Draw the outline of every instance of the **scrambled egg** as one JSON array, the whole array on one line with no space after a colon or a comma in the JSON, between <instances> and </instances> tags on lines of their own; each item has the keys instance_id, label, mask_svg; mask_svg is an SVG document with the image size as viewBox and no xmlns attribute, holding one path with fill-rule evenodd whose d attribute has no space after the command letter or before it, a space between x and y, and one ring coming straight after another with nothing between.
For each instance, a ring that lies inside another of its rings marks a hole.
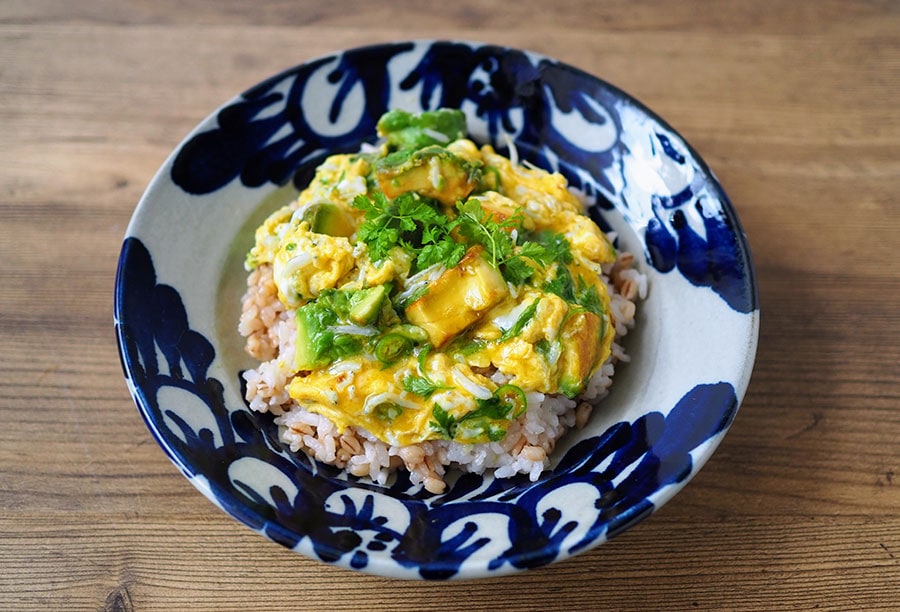
<instances>
[{"instance_id":1,"label":"scrambled egg","mask_svg":"<svg viewBox=\"0 0 900 612\"><path fill-rule=\"evenodd\" d=\"M326 416L341 430L353 424L393 445L406 445L440 437L472 442L501 439L509 423L525 409L527 393L578 395L609 354L614 334L606 285L600 277L602 264L614 261L617 254L604 233L584 214L582 203L568 190L564 176L514 164L488 146L479 148L470 140L457 138L422 164L420 175L378 176L374 169L389 152L330 156L294 204L275 212L257 229L255 245L247 257L248 268L272 264L280 301L297 313L295 374L289 386L290 397L309 410ZM515 253L524 252L522 236L549 236L566 246L567 259L545 262L525 258L532 275L516 284L506 279L487 240L472 244L458 227L452 235L465 245L466 256L450 267L438 263L416 270L417 252L400 241L380 259L373 257L378 227L360 230L371 218L354 200L380 192L378 179L395 191L426 180L430 183L415 190L451 219L459 212L448 202L477 200L488 224L497 223ZM435 199L434 190L446 184L463 191ZM417 162L402 159L397 164L404 169Z\"/></svg>"},{"instance_id":2,"label":"scrambled egg","mask_svg":"<svg viewBox=\"0 0 900 612\"><path fill-rule=\"evenodd\" d=\"M338 283L355 265L353 249L346 237L335 237L310 231L308 222L303 222L295 227L289 227L281 238L281 245L276 252L273 261L273 270L279 298L288 307L295 308L301 305L304 301L315 298L324 290L336 287Z\"/></svg>"}]
</instances>

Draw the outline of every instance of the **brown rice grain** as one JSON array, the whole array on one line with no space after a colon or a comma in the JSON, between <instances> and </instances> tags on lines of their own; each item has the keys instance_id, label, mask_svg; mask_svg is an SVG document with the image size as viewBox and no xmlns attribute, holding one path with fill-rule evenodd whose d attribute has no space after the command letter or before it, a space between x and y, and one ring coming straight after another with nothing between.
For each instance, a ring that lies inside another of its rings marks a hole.
<instances>
[{"instance_id":1,"label":"brown rice grain","mask_svg":"<svg viewBox=\"0 0 900 612\"><path fill-rule=\"evenodd\" d=\"M446 487L446 483L440 478L432 476L427 476L423 481L424 488L428 491L433 494L439 494L443 493Z\"/></svg>"},{"instance_id":2,"label":"brown rice grain","mask_svg":"<svg viewBox=\"0 0 900 612\"><path fill-rule=\"evenodd\" d=\"M370 464L367 462L362 462L358 463L349 463L347 467L348 472L353 475L359 477L368 476L370 469Z\"/></svg>"},{"instance_id":3,"label":"brown rice grain","mask_svg":"<svg viewBox=\"0 0 900 612\"><path fill-rule=\"evenodd\" d=\"M580 429L585 426L590 418L593 408L593 407L590 403L585 401L578 404L575 414L576 427Z\"/></svg>"},{"instance_id":4,"label":"brown rice grain","mask_svg":"<svg viewBox=\"0 0 900 612\"><path fill-rule=\"evenodd\" d=\"M353 435L348 428L341 436L340 441L341 446L354 455L358 455L363 453L363 446L359 439L354 435Z\"/></svg>"},{"instance_id":5,"label":"brown rice grain","mask_svg":"<svg viewBox=\"0 0 900 612\"><path fill-rule=\"evenodd\" d=\"M637 296L638 288L637 284L631 279L627 279L622 282L621 288L619 290L622 296L629 300L633 300Z\"/></svg>"},{"instance_id":6,"label":"brown rice grain","mask_svg":"<svg viewBox=\"0 0 900 612\"><path fill-rule=\"evenodd\" d=\"M407 466L416 465L422 463L425 458L425 452L421 446L415 445L411 445L400 448L398 452L399 456Z\"/></svg>"},{"instance_id":7,"label":"brown rice grain","mask_svg":"<svg viewBox=\"0 0 900 612\"><path fill-rule=\"evenodd\" d=\"M539 446L528 445L524 447L520 453L522 457L529 461L536 462L542 462L546 457L546 453L544 449Z\"/></svg>"}]
</instances>

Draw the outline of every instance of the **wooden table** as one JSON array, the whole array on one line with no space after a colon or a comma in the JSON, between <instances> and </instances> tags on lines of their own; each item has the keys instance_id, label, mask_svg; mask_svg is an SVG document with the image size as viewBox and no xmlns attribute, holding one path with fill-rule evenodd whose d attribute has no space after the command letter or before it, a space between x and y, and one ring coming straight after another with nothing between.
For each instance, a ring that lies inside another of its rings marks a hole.
<instances>
[{"instance_id":1,"label":"wooden table","mask_svg":"<svg viewBox=\"0 0 900 612\"><path fill-rule=\"evenodd\" d=\"M900 101L900 4L893 2L628 2L460 1L422 9L418 1L251 2L5 0L0 9L0 609L446 609L900 609ZM554 566L501 579L434 584L399 582L353 573L312 561L264 540L222 513L188 484L153 441L127 394L116 351L112 325L112 290L119 248L134 205L158 166L191 127L229 97L284 67L339 48L408 37L459 37L524 47L556 57L614 82L661 114L697 148L723 181L749 236L758 271L762 319L757 365L744 405L718 452L683 492L651 518L600 548Z\"/></svg>"}]
</instances>

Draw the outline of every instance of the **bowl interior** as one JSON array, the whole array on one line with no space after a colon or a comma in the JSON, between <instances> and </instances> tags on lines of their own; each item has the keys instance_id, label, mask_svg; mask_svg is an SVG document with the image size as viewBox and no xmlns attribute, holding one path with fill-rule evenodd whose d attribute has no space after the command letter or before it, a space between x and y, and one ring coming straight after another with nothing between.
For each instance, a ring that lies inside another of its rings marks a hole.
<instances>
[{"instance_id":1,"label":"bowl interior","mask_svg":"<svg viewBox=\"0 0 900 612\"><path fill-rule=\"evenodd\" d=\"M733 418L752 370L758 324L755 280L746 241L729 201L705 164L675 132L636 101L603 81L546 57L511 49L459 42L415 41L352 50L314 60L275 76L235 98L201 123L162 167L137 207L121 254L116 286L116 326L126 380L152 434L186 477L216 504L258 532L303 554L354 569L397 577L458 578L510 572L551 563L604 542L664 504L708 459ZM474 139L507 152L511 142L520 158L560 172L592 201L591 217L617 235L617 247L635 253L650 290L639 306L636 328L623 340L632 362L617 370L612 390L584 429L567 433L554 452L551 469L537 482L469 474L449 478L447 492L437 497L412 486L402 474L383 487L289 452L278 440L271 417L250 412L244 404L239 372L256 364L243 352L237 325L246 276L242 264L257 225L274 209L292 199L327 153L353 151L374 136L374 122L388 107L417 111L442 106L464 109Z\"/></svg>"}]
</instances>

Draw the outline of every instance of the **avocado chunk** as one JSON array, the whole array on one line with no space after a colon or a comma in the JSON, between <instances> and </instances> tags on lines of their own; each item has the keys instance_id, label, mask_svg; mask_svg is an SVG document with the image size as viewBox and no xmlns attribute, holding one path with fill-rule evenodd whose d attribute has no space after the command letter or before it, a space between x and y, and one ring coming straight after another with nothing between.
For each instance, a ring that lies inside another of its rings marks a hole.
<instances>
[{"instance_id":1,"label":"avocado chunk","mask_svg":"<svg viewBox=\"0 0 900 612\"><path fill-rule=\"evenodd\" d=\"M594 313L580 310L570 314L563 325L559 339L562 350L558 364L560 391L570 398L578 395L583 392L588 378L594 370L600 352L603 327L603 320Z\"/></svg>"},{"instance_id":2,"label":"avocado chunk","mask_svg":"<svg viewBox=\"0 0 900 612\"><path fill-rule=\"evenodd\" d=\"M387 291L384 285L377 286L355 292L350 299L349 319L354 323L362 326L369 325L375 321L380 313L382 305L387 295Z\"/></svg>"},{"instance_id":3,"label":"avocado chunk","mask_svg":"<svg viewBox=\"0 0 900 612\"><path fill-rule=\"evenodd\" d=\"M376 162L374 172L379 188L388 198L394 198L404 193L412 191L437 200L445 205L452 206L458 200L466 198L478 185L480 174L480 169L446 149L438 146L429 146L417 151L409 152L405 151L391 154Z\"/></svg>"},{"instance_id":4,"label":"avocado chunk","mask_svg":"<svg viewBox=\"0 0 900 612\"><path fill-rule=\"evenodd\" d=\"M376 125L379 136L386 137L390 150L418 149L435 144L445 144L466 137L466 118L462 111L455 109L440 109L414 114L399 109L395 109L383 114Z\"/></svg>"},{"instance_id":5,"label":"avocado chunk","mask_svg":"<svg viewBox=\"0 0 900 612\"><path fill-rule=\"evenodd\" d=\"M316 309L312 307L303 307L297 310L294 362L294 371L313 369L327 363L327 359L323 359L321 345L316 341L321 331L321 317L317 317Z\"/></svg>"},{"instance_id":6,"label":"avocado chunk","mask_svg":"<svg viewBox=\"0 0 900 612\"><path fill-rule=\"evenodd\" d=\"M294 362L294 371L311 370L323 367L338 359L359 353L363 348L359 337L350 334L338 333L332 328L341 321L328 299L319 301L310 302L297 309Z\"/></svg>"},{"instance_id":7,"label":"avocado chunk","mask_svg":"<svg viewBox=\"0 0 900 612\"><path fill-rule=\"evenodd\" d=\"M335 204L327 202L313 204L304 212L302 220L309 222L311 232L339 237L348 237L352 235L355 229L351 220L345 212Z\"/></svg>"},{"instance_id":8,"label":"avocado chunk","mask_svg":"<svg viewBox=\"0 0 900 612\"><path fill-rule=\"evenodd\" d=\"M480 319L484 314L508 295L508 287L500 272L482 257L483 247L471 248L457 266L446 271L430 284L428 292L408 306L405 312L409 321L425 330L435 348L440 348L453 337Z\"/></svg>"}]
</instances>

